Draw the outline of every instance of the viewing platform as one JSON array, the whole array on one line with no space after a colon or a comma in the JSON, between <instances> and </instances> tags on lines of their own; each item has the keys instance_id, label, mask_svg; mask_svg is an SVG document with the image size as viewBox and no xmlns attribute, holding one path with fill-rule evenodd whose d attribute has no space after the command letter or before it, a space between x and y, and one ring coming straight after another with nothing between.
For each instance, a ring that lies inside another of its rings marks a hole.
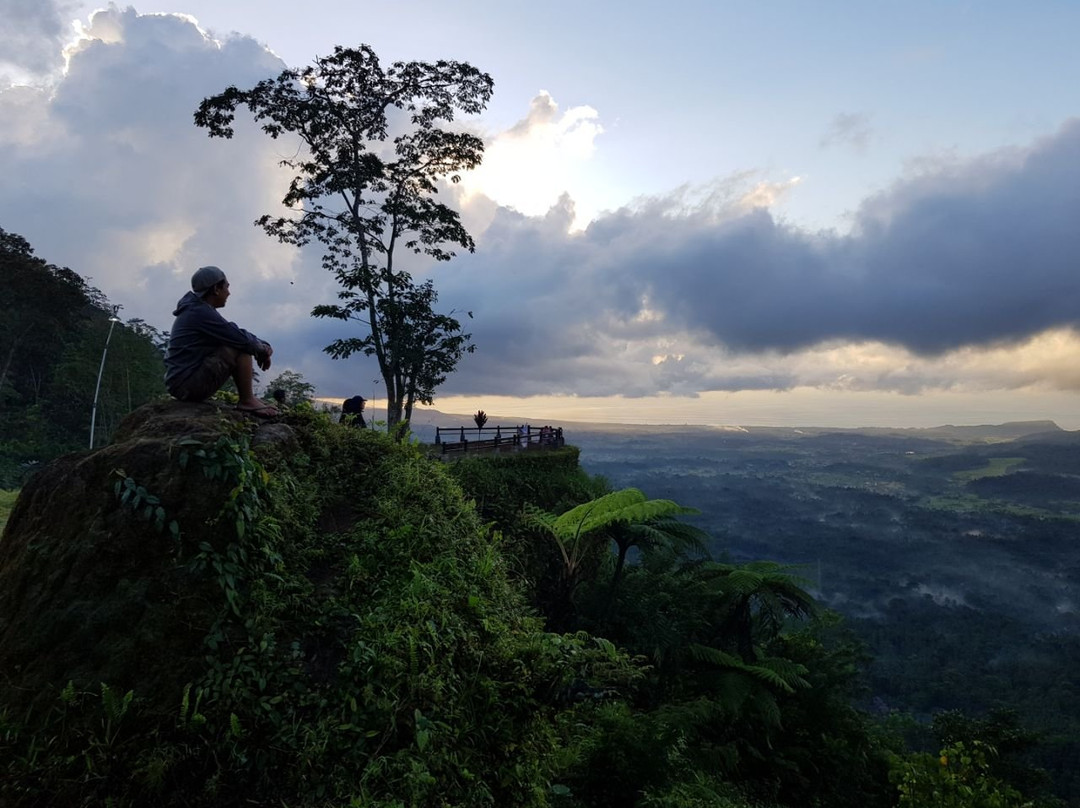
<instances>
[{"instance_id":1,"label":"viewing platform","mask_svg":"<svg viewBox=\"0 0 1080 808\"><path fill-rule=\"evenodd\" d=\"M540 450L556 448L566 445L562 428L549 426L537 427L527 425L484 427L436 427L435 445L439 447L440 455L446 455L482 451L486 452Z\"/></svg>"}]
</instances>

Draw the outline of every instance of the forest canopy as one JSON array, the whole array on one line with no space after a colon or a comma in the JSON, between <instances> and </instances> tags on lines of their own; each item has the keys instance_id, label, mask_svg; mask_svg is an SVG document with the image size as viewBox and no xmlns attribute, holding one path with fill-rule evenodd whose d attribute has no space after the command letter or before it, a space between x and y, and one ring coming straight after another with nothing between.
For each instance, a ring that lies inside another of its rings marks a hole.
<instances>
[{"instance_id":1,"label":"forest canopy","mask_svg":"<svg viewBox=\"0 0 1080 808\"><path fill-rule=\"evenodd\" d=\"M110 319L119 309L71 268L56 266L37 256L25 237L0 229L0 296L7 302L0 325L0 487L16 487L37 464L68 451L88 447L97 374L102 373L95 429L96 445L105 442L124 415L145 402L164 393L162 354L165 336L139 318L116 323L110 338ZM108 358L102 370L102 354L108 340Z\"/></svg>"}]
</instances>

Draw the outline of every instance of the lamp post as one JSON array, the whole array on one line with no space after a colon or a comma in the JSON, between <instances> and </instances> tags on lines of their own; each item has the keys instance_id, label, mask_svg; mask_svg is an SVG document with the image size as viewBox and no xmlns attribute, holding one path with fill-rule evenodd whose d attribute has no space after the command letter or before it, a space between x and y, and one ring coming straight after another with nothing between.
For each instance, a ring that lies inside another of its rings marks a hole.
<instances>
[{"instance_id":1,"label":"lamp post","mask_svg":"<svg viewBox=\"0 0 1080 808\"><path fill-rule=\"evenodd\" d=\"M374 401L377 394L377 387L381 379L373 379L373 391L372 402L371 407L369 411L369 417L371 421L372 428L374 429Z\"/></svg>"},{"instance_id":2,"label":"lamp post","mask_svg":"<svg viewBox=\"0 0 1080 808\"><path fill-rule=\"evenodd\" d=\"M107 354L109 343L116 323L120 321L114 309L113 315L109 319L110 325L102 355L94 396L92 408L92 417L90 431L89 448L93 450L95 435L96 417L100 387Z\"/></svg>"}]
</instances>

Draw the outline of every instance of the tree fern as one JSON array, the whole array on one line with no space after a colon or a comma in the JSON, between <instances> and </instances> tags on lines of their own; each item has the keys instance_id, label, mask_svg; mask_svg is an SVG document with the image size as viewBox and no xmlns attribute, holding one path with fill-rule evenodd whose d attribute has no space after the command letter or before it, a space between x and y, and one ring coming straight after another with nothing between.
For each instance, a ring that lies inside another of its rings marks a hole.
<instances>
[{"instance_id":1,"label":"tree fern","mask_svg":"<svg viewBox=\"0 0 1080 808\"><path fill-rule=\"evenodd\" d=\"M722 669L740 672L785 692L792 693L799 687L809 687L808 682L801 676L807 672L804 666L779 658L761 658L754 664L747 664L739 657L709 646L694 643L688 646L687 651L691 658L700 662L704 662Z\"/></svg>"},{"instance_id":2,"label":"tree fern","mask_svg":"<svg viewBox=\"0 0 1080 808\"><path fill-rule=\"evenodd\" d=\"M754 662L756 657L755 646L778 634L787 619L810 617L817 613L816 601L801 587L802 580L790 572L792 567L766 561L758 561L739 566L709 562L700 568L699 575L722 596L714 601L716 638L726 638L735 644L745 661Z\"/></svg>"},{"instance_id":3,"label":"tree fern","mask_svg":"<svg viewBox=\"0 0 1080 808\"><path fill-rule=\"evenodd\" d=\"M556 543L563 563L562 574L565 596L568 601L582 580L584 559L596 557L608 542L614 542L619 550L611 574L611 583L604 612L611 606L630 547L639 547L644 552L662 552L678 556L690 553L704 554L706 534L694 527L678 521L673 517L699 513L695 510L665 499L649 500L639 489L627 488L607 494L576 506L557 516L537 510L530 511L530 521L546 529Z\"/></svg>"}]
</instances>

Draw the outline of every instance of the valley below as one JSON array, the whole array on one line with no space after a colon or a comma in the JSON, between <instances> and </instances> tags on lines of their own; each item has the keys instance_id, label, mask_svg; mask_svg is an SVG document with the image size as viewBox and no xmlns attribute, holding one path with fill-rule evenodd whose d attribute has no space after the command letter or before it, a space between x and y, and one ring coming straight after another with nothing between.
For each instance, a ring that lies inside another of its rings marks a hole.
<instances>
[{"instance_id":1,"label":"valley below","mask_svg":"<svg viewBox=\"0 0 1080 808\"><path fill-rule=\"evenodd\" d=\"M982 427L943 427L935 429L831 429L568 426L571 441L580 447L583 468L606 477L614 488L637 486L651 497L668 498L702 511L693 521L712 536L712 555L738 562L765 558L794 566L818 601L839 613L869 652L864 707L879 714L905 714L923 722L939 711L957 709L981 716L1000 709L1017 711L1025 724L1045 734L1040 764L1051 770L1063 793L1078 794L1080 786L1073 764L1080 756L1080 570L1080 435L1041 421Z\"/></svg>"}]
</instances>

